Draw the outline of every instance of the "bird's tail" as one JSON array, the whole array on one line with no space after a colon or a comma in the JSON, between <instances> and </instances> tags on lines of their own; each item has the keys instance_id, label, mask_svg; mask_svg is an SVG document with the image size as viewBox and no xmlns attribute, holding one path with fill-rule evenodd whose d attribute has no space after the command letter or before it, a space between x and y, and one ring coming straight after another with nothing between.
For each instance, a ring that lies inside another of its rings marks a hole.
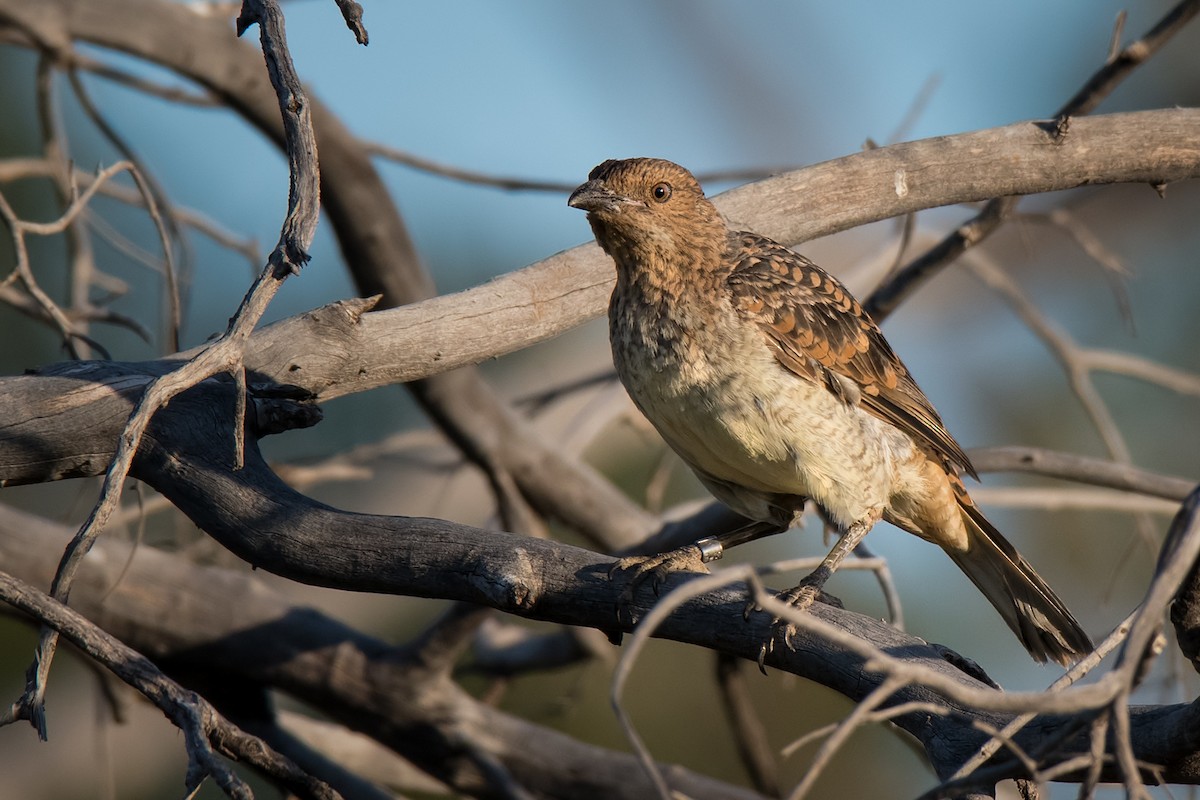
<instances>
[{"instance_id":1,"label":"bird's tail","mask_svg":"<svg viewBox=\"0 0 1200 800\"><path fill-rule=\"evenodd\" d=\"M963 521L970 537L967 550L946 549L949 555L998 611L1035 660L1041 662L1052 660L1066 667L1093 649L1091 640L1064 604L1033 568L982 514L969 497L960 496L959 503Z\"/></svg>"}]
</instances>

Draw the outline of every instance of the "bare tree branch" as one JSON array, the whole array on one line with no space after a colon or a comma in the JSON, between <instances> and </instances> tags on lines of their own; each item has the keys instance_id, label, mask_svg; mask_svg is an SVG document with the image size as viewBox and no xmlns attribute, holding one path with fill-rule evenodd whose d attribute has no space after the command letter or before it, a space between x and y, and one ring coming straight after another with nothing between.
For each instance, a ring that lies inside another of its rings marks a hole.
<instances>
[{"instance_id":1,"label":"bare tree branch","mask_svg":"<svg viewBox=\"0 0 1200 800\"><path fill-rule=\"evenodd\" d=\"M213 432L229 429L232 405L218 396L230 388L210 381L178 397L158 415L138 457L135 474L160 490L214 538L253 564L299 581L342 588L448 598L478 603L524 616L615 631L623 627L612 612L619 588L606 579L610 559L560 544L475 529L438 520L349 514L312 502L279 483L248 441L245 466L235 472L226 449L213 446ZM904 674L921 678L895 695L895 702L943 702L952 697L960 710L977 703L975 719L1002 730L1010 715L1036 707L1043 715L1019 731L1018 743L1074 732L1073 722L1052 715L1076 712L1097 700L1112 701L1113 680L1071 690L1070 695L1004 695L987 688L946 660L945 651L859 614L818 604L807 613L796 653L777 648L768 664L821 682L856 700L867 696L884 676L865 667L883 651L905 653ZM73 418L124 420L126 414L81 401L88 397L128 408L129 400L114 392L137 393L125 366L96 364L58 379L49 374L0 380L6 406L38 408L37 394L53 397L62 411L51 422L72 428ZM744 621L745 587L735 587L696 595L664 620L656 635L711 647L748 659L756 658L770 622L761 615ZM1166 779L1191 781L1193 737L1180 733L1196 713L1189 705L1132 710L1133 745L1138 759L1166 765ZM923 741L936 765L961 765L984 735L957 715L940 721L917 713L897 717L895 722ZM45 415L6 429L13 441L39 441L39 458L48 456ZM667 589L685 584L688 575L669 578ZM648 598L637 602L633 614L646 615ZM14 389L32 390L18 404ZM890 675L902 667L888 660ZM209 502L213 496L226 498L220 505ZM965 749L945 750L950 741ZM96 431L98 442L112 432Z\"/></svg>"},{"instance_id":2,"label":"bare tree branch","mask_svg":"<svg viewBox=\"0 0 1200 800\"><path fill-rule=\"evenodd\" d=\"M717 678L723 707L735 734L735 740L741 760L749 773L754 786L768 796L779 797L781 793L778 765L772 752L763 722L754 709L740 660L723 653L718 653L716 659Z\"/></svg>"},{"instance_id":3,"label":"bare tree branch","mask_svg":"<svg viewBox=\"0 0 1200 800\"><path fill-rule=\"evenodd\" d=\"M66 603L77 569L119 502L122 487L142 437L155 413L175 396L199 382L221 372L230 372L240 390L233 399L238 412L229 430L234 441L235 466L241 463L245 402L245 374L242 362L245 342L284 279L308 260L307 250L317 225L319 202L319 177L310 113L285 44L282 19L273 0L266 0L266 11L252 0L246 0L239 22L239 33L257 21L270 76L278 94L290 166L289 207L279 242L266 267L246 295L223 336L179 369L155 379L145 390L123 429L114 457L107 471L100 498L65 552L51 587L53 599ZM29 671L25 693L19 703L18 716L30 720L43 740L46 736L44 701L47 679L58 639L57 632L47 628L42 634L35 662ZM24 225L25 230L39 232L36 226ZM147 192L146 200L153 214L153 203ZM66 214L62 220L68 225L73 215ZM9 219L9 225L16 231L16 223Z\"/></svg>"},{"instance_id":4,"label":"bare tree branch","mask_svg":"<svg viewBox=\"0 0 1200 800\"><path fill-rule=\"evenodd\" d=\"M1021 191L993 195L979 213L936 246L894 274L863 303L864 308L876 321L880 321L893 311L909 294L968 249L977 245L1007 220L1018 203ZM1052 116L1056 123L1052 137L1056 143L1069 139L1079 121L1076 117L1091 113L1127 75L1164 45L1200 11L1200 0L1182 0L1143 37L1116 54L1111 51L1103 67L1091 76L1081 89ZM1123 24L1123 15L1118 22L1117 37Z\"/></svg>"},{"instance_id":5,"label":"bare tree branch","mask_svg":"<svg viewBox=\"0 0 1200 800\"><path fill-rule=\"evenodd\" d=\"M34 274L30 260L27 243L27 235L48 236L71 230L93 196L101 187L119 173L137 169L128 162L120 162L99 172L92 183L81 195L73 182L67 194L69 200L60 217L53 221L40 223L20 219L5 197L0 193L0 218L9 229L16 257L13 272L0 283L0 287L11 292L14 283L19 282L34 303L29 306L32 312L43 315L55 323L73 357L82 355L74 345L79 341L89 341L83 331L73 324L71 318L41 287ZM89 315L74 315L76 319Z\"/></svg>"},{"instance_id":6,"label":"bare tree branch","mask_svg":"<svg viewBox=\"0 0 1200 800\"><path fill-rule=\"evenodd\" d=\"M237 33L239 37L252 25L259 25L260 40L272 86L277 94L285 141L284 149L289 161L289 188L288 209L279 242L267 261L277 269L298 275L300 268L311 259L307 251L317 227L320 204L320 177L310 105L287 48L283 15L276 0L243 0L242 10L237 21Z\"/></svg>"},{"instance_id":7,"label":"bare tree branch","mask_svg":"<svg viewBox=\"0 0 1200 800\"><path fill-rule=\"evenodd\" d=\"M155 225L163 255L163 272L165 279L166 309L166 336L167 352L177 352L180 348L180 329L182 325L182 313L179 283L172 244L172 240L180 240L180 226L165 192L130 145L120 136L92 100L77 71L69 70L68 76L80 105L96 126L121 154L124 159L135 165L131 173L135 181L141 201Z\"/></svg>"},{"instance_id":8,"label":"bare tree branch","mask_svg":"<svg viewBox=\"0 0 1200 800\"><path fill-rule=\"evenodd\" d=\"M486 751L529 789L548 797L643 798L648 785L635 779L639 771L630 755L579 741L489 707L419 661L418 647L396 647L361 633L314 609L298 606L257 580L253 573L194 564L177 555L142 547L121 584L108 592L127 557L129 546L109 539L96 544L106 557L88 560L72 603L114 634L152 655L167 670L278 688L342 724L371 736L462 793L491 797L470 753ZM35 582L48 579L62 540L69 530L5 508L0 513L0 561ZM694 798L764 800L759 795L676 766L665 765L676 788ZM150 621L139 610L147 599L160 611Z\"/></svg>"},{"instance_id":9,"label":"bare tree branch","mask_svg":"<svg viewBox=\"0 0 1200 800\"><path fill-rule=\"evenodd\" d=\"M184 732L189 759L186 790L193 793L206 778L212 777L230 798L252 798L251 790L230 768L217 758L213 748L226 755L254 765L302 797L318 800L334 800L341 797L323 783L311 778L256 738L242 732L222 717L202 698L163 675L148 659L97 628L78 613L5 573L0 572L0 600L28 614L41 623L53 628L90 656L105 666L162 710ZM11 709L7 721L13 721Z\"/></svg>"},{"instance_id":10,"label":"bare tree branch","mask_svg":"<svg viewBox=\"0 0 1200 800\"><path fill-rule=\"evenodd\" d=\"M243 238L226 229L198 210L172 205L172 213L180 226L187 226L206 236L216 243L244 257L255 267L261 262L261 256L257 244L252 240ZM44 159L31 159L13 158L0 161L0 182L8 182L28 178L45 178L53 175L53 166ZM145 197L140 191L105 181L98 192L102 195L130 205L145 207ZM76 178L85 189L95 178L85 173L77 173ZM138 261L149 263L151 259L144 255L135 255ZM92 217L88 220L96 225L96 218Z\"/></svg>"},{"instance_id":11,"label":"bare tree branch","mask_svg":"<svg viewBox=\"0 0 1200 800\"><path fill-rule=\"evenodd\" d=\"M369 43L368 33L362 21L363 13L363 7L353 0L335 0L345 20L347 27L354 33L358 43L365 46Z\"/></svg>"},{"instance_id":12,"label":"bare tree branch","mask_svg":"<svg viewBox=\"0 0 1200 800\"><path fill-rule=\"evenodd\" d=\"M1144 183L1169 172L1172 180L1200 177L1200 110L1176 109L1078 119L1070 141L1050 147L1044 133L1031 123L895 145L847 156L726 192L715 199L718 207L738 224L780 240L795 243L921 209L975 200L997 194L1045 192L1098 183L1123 182ZM403 307L361 315L345 344L330 348L324 329L337 312L329 308L269 326L254 337L260 370L307 387L324 399L387 384L418 379L515 351L553 337L602 314L615 277L611 265L596 245L588 243L471 289ZM895 175L923 175L921 182L908 178L907 193L899 197L893 189Z\"/></svg>"},{"instance_id":13,"label":"bare tree branch","mask_svg":"<svg viewBox=\"0 0 1200 800\"><path fill-rule=\"evenodd\" d=\"M1186 498L1195 486L1194 480L1158 474L1132 466L1094 458L1033 447L1006 446L1002 447L973 448L967 453L980 473L1012 471L1033 473L1162 498L1179 502Z\"/></svg>"}]
</instances>

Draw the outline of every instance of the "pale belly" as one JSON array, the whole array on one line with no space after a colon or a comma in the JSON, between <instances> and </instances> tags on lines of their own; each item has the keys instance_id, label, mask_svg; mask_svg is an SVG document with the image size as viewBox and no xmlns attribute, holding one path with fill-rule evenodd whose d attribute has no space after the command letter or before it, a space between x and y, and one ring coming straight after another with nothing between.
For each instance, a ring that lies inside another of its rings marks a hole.
<instances>
[{"instance_id":1,"label":"pale belly","mask_svg":"<svg viewBox=\"0 0 1200 800\"><path fill-rule=\"evenodd\" d=\"M744 343L723 342L724 348L711 348L702 356L631 365L626 358L617 358L619 375L636 404L666 440L717 497L743 515L757 519L776 519L770 496L783 495L811 498L838 524L844 527L887 509L894 490L913 477L900 474L911 460L913 440L860 408L847 403L825 388L788 373L758 339Z\"/></svg>"}]
</instances>

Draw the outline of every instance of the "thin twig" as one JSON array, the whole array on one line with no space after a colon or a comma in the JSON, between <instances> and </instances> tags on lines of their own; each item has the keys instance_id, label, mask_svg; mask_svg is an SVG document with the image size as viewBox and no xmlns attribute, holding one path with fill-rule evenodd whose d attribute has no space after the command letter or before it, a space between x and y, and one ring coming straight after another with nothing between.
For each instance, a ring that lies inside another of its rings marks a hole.
<instances>
[{"instance_id":1,"label":"thin twig","mask_svg":"<svg viewBox=\"0 0 1200 800\"><path fill-rule=\"evenodd\" d=\"M67 61L63 64L68 68L81 70L112 82L120 84L150 96L159 98L172 103L203 108L219 108L224 104L210 92L200 87L199 91L190 91L186 89L160 84L91 58L72 50L69 54L58 54Z\"/></svg>"},{"instance_id":2,"label":"thin twig","mask_svg":"<svg viewBox=\"0 0 1200 800\"><path fill-rule=\"evenodd\" d=\"M1140 778L1129 775L1133 758L1129 740L1127 703L1130 691L1144 672L1143 663L1162 624L1166 609L1200 554L1200 489L1195 489L1173 521L1160 558L1158 569L1141 605L1091 653L1051 686L1047 691L1061 691L1087 673L1110 651L1121 647L1114 670L1101 681L1113 683L1117 691L1104 707L1116 715L1118 755L1127 781L1134 781L1131 786L1140 785ZM951 780L966 776L990 759L1000 745L994 738L955 773ZM1013 719L1001 732L1009 737L1034 717L1032 712Z\"/></svg>"},{"instance_id":3,"label":"thin twig","mask_svg":"<svg viewBox=\"0 0 1200 800\"><path fill-rule=\"evenodd\" d=\"M272 266L291 274L297 274L310 257L307 251L313 237L318 220L320 184L316 142L312 127L311 108L287 47L283 15L276 0L244 0L237 22L237 33L240 37L253 24L259 25L261 46L265 55L268 74L277 96L285 133L285 148L289 163L289 191L288 210L278 243L267 260Z\"/></svg>"},{"instance_id":4,"label":"thin twig","mask_svg":"<svg viewBox=\"0 0 1200 800\"><path fill-rule=\"evenodd\" d=\"M115 147L125 160L136 166L131 172L145 208L155 226L162 250L168 313L166 323L167 334L166 341L167 353L179 352L180 348L180 331L182 324L182 309L178 277L175 264L173 242L181 239L179 222L164 190L136 153L94 103L77 70L71 69L67 74L81 107L104 137Z\"/></svg>"},{"instance_id":5,"label":"thin twig","mask_svg":"<svg viewBox=\"0 0 1200 800\"><path fill-rule=\"evenodd\" d=\"M845 562L839 567L839 571L869 571L874 575L882 593L889 615L889 623L900 630L904 630L903 610L898 590L886 559L875 555L861 544L854 550L855 560ZM780 560L758 567L758 575L763 576L778 574L784 572L806 572L817 568L822 560L821 556Z\"/></svg>"},{"instance_id":6,"label":"thin twig","mask_svg":"<svg viewBox=\"0 0 1200 800\"><path fill-rule=\"evenodd\" d=\"M370 154L420 171L469 184L490 187L508 191L525 191L568 194L578 186L578 181L560 181L512 176L497 175L464 168L416 155L388 144L369 140L361 140L361 146ZM798 168L792 165L788 166L716 170L696 173L696 179L703 184L714 183L741 183L761 179Z\"/></svg>"},{"instance_id":7,"label":"thin twig","mask_svg":"<svg viewBox=\"0 0 1200 800\"><path fill-rule=\"evenodd\" d=\"M80 311L69 309L63 310L64 317L71 323L78 319L83 319L95 323L104 323L127 329L148 344L151 340L151 334L141 323L134 319L105 308L95 307ZM31 318L57 327L54 319L41 304L15 287L7 284L0 284L0 301L5 303ZM98 347L93 342L92 347Z\"/></svg>"},{"instance_id":8,"label":"thin twig","mask_svg":"<svg viewBox=\"0 0 1200 800\"><path fill-rule=\"evenodd\" d=\"M831 759L849 738L869 717L879 706L887 702L893 694L905 685L907 681L894 677L888 677L866 697L856 705L852 712L843 719L817 752L801 780L789 795L787 800L802 800L809 792Z\"/></svg>"},{"instance_id":9,"label":"thin twig","mask_svg":"<svg viewBox=\"0 0 1200 800\"><path fill-rule=\"evenodd\" d=\"M1089 755L1091 762L1087 769L1086 775L1080 786L1080 793L1082 797L1089 797L1093 795L1095 787L1099 784L1107 743L1107 734L1110 728L1110 715L1102 712L1093 722L1089 733L1090 745Z\"/></svg>"},{"instance_id":10,"label":"thin twig","mask_svg":"<svg viewBox=\"0 0 1200 800\"><path fill-rule=\"evenodd\" d=\"M1132 613L1097 645L1095 650L1071 667L1064 675L1057 679L1047 687L1046 692L1059 691L1077 682L1097 668L1103 659L1117 648L1127 637L1134 614ZM1003 744L1003 740L1014 735L1037 716L1037 712L1026 712L1015 717L991 739L983 744L976 753L959 768L948 780L952 781L964 778L974 773L994 756Z\"/></svg>"},{"instance_id":11,"label":"thin twig","mask_svg":"<svg viewBox=\"0 0 1200 800\"><path fill-rule=\"evenodd\" d=\"M35 80L38 118L41 131L43 156L52 165L51 182L59 204L64 207L70 206L77 190L72 177L74 170L68 155L70 151L66 128L62 121L54 90L54 74L52 54L44 49L39 54ZM91 241L85 228L72 216L71 220L64 228L68 257L70 284L70 306L76 309L86 308L89 304L88 297L92 275L96 269ZM82 324L71 328L72 335L67 337L66 346L74 359L89 356L87 349L78 347L76 342L88 334L88 325Z\"/></svg>"},{"instance_id":12,"label":"thin twig","mask_svg":"<svg viewBox=\"0 0 1200 800\"><path fill-rule=\"evenodd\" d=\"M1113 459L1120 463L1131 465L1133 461L1130 449L1120 428L1092 379L1091 373L1079 355L1084 351L1067 332L1043 313L1016 282L990 258L980 251L976 251L968 264L969 271L1003 299L1025 324L1043 343L1059 363L1073 391ZM1137 514L1136 521L1138 532L1147 547L1153 549L1156 545L1152 521L1145 514Z\"/></svg>"},{"instance_id":13,"label":"thin twig","mask_svg":"<svg viewBox=\"0 0 1200 800\"><path fill-rule=\"evenodd\" d=\"M333 800L340 796L326 784L304 773L293 763L273 750L257 737L249 736L227 721L200 696L184 688L166 676L147 658L100 629L72 609L5 573L0 571L0 599L60 633L89 656L99 662L157 706L184 733L189 759L187 789L192 792L210 775L230 798L252 798L250 788L217 755L217 751L258 768L300 796ZM11 708L6 723L14 720Z\"/></svg>"},{"instance_id":14,"label":"thin twig","mask_svg":"<svg viewBox=\"0 0 1200 800\"><path fill-rule=\"evenodd\" d=\"M178 222L202 234L221 246L243 256L256 267L261 261L261 254L255 240L239 237L200 211L181 206L172 206ZM0 182L9 182L22 179L51 177L54 169L44 158L13 158L0 160ZM100 223L98 218L93 215L88 217L88 222L92 225L116 247L137 260L160 271L162 267L153 258L133 244L119 241L116 237L120 235ZM100 194L130 205L144 207L143 195L136 188L132 189L112 182L107 182L100 188ZM85 188L96 178L86 173L79 173L76 177Z\"/></svg>"},{"instance_id":15,"label":"thin twig","mask_svg":"<svg viewBox=\"0 0 1200 800\"><path fill-rule=\"evenodd\" d=\"M715 575L701 576L687 582L672 591L648 612L625 642L621 657L614 668L610 691L610 700L622 729L661 800L673 800L666 781L624 707L621 700L625 685L647 641L666 618L688 600L738 581L753 579L754 571L750 566L740 565L725 569Z\"/></svg>"},{"instance_id":16,"label":"thin twig","mask_svg":"<svg viewBox=\"0 0 1200 800\"><path fill-rule=\"evenodd\" d=\"M567 194L577 186L578 182L550 181L516 177L498 176L462 168L418 156L390 145L378 142L363 140L361 144L364 150L370 154L422 171L467 183L515 191L537 191Z\"/></svg>"},{"instance_id":17,"label":"thin twig","mask_svg":"<svg viewBox=\"0 0 1200 800\"><path fill-rule=\"evenodd\" d=\"M1025 472L1162 498L1178 502L1184 500L1195 487L1197 480L1167 475L1112 461L1042 448L1019 446L972 448L967 454L979 472Z\"/></svg>"},{"instance_id":18,"label":"thin twig","mask_svg":"<svg viewBox=\"0 0 1200 800\"><path fill-rule=\"evenodd\" d=\"M980 504L1008 508L1038 509L1048 511L1075 510L1115 511L1133 514L1155 514L1171 516L1176 512L1178 503L1163 499L1136 495L1107 489L1087 488L1039 487L978 487L971 490L972 495Z\"/></svg>"},{"instance_id":19,"label":"thin twig","mask_svg":"<svg viewBox=\"0 0 1200 800\"><path fill-rule=\"evenodd\" d=\"M1068 208L1059 207L1044 213L1022 212L1015 216L1016 219L1044 224L1065 232L1090 260L1100 266L1112 289L1121 316L1131 330L1133 326L1133 316L1127 287L1124 281L1132 273L1119 257L1114 253Z\"/></svg>"},{"instance_id":20,"label":"thin twig","mask_svg":"<svg viewBox=\"0 0 1200 800\"><path fill-rule=\"evenodd\" d=\"M283 119L290 167L289 205L278 243L267 264L241 302L224 335L178 369L160 377L148 385L127 422L104 481L102 495L64 553L53 580L51 595L66 604L77 570L120 501L123 484L143 436L154 414L173 397L215 374L230 373L238 384L238 421L233 432L235 463L240 464L244 445L245 371L242 360L246 341L284 280L310 258L307 253L317 224L319 205L319 172L308 104L286 47L282 15L275 0L246 0L238 23L240 34L251 24L258 23L270 78L277 94ZM42 632L34 664L30 669L25 692L20 702L21 713L46 738L44 702L48 673L58 641L57 633L47 628ZM90 197L95 190L95 183L83 196ZM71 208L82 207L77 200Z\"/></svg>"},{"instance_id":21,"label":"thin twig","mask_svg":"<svg viewBox=\"0 0 1200 800\"><path fill-rule=\"evenodd\" d=\"M353 0L335 0L342 14L347 26L355 35L357 42L364 46L369 44L368 33L362 21L363 7Z\"/></svg>"},{"instance_id":22,"label":"thin twig","mask_svg":"<svg viewBox=\"0 0 1200 800\"><path fill-rule=\"evenodd\" d=\"M990 200L978 214L933 248L910 263L870 295L863 304L865 310L878 322L895 310L904 299L967 250L985 239L1009 217L1020 198L1010 196ZM1200 11L1200 0L1182 0L1141 39L1130 44L1115 56L1110 56L1102 67L1090 77L1080 90L1053 115L1054 120L1063 120L1090 113L1138 66L1159 50L1176 33Z\"/></svg>"},{"instance_id":23,"label":"thin twig","mask_svg":"<svg viewBox=\"0 0 1200 800\"><path fill-rule=\"evenodd\" d=\"M42 289L35 278L30 261L26 241L26 235L51 236L69 229L86 207L96 192L109 180L122 171L134 171L135 167L130 162L119 162L97 173L94 182L81 194L77 194L73 182L68 196L69 201L61 216L49 222L36 222L20 219L2 194L0 194L0 220L4 221L10 232L16 257L13 271L5 283L17 278L48 318L53 320L75 357L82 355L74 350L74 342L86 338L66 314Z\"/></svg>"}]
</instances>

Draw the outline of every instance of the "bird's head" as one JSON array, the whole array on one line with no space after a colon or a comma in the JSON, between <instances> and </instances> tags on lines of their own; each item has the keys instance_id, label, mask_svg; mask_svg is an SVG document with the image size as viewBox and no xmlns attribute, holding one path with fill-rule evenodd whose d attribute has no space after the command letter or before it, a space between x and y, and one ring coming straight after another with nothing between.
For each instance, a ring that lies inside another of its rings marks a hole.
<instances>
[{"instance_id":1,"label":"bird's head","mask_svg":"<svg viewBox=\"0 0 1200 800\"><path fill-rule=\"evenodd\" d=\"M598 243L620 263L626 256L671 255L676 252L695 251L709 241L721 246L725 237L724 223L715 208L705 197L702 188L689 171L671 161L649 158L634 158L622 160L607 160L593 169L588 180L571 194L567 204L586 211Z\"/></svg>"}]
</instances>

